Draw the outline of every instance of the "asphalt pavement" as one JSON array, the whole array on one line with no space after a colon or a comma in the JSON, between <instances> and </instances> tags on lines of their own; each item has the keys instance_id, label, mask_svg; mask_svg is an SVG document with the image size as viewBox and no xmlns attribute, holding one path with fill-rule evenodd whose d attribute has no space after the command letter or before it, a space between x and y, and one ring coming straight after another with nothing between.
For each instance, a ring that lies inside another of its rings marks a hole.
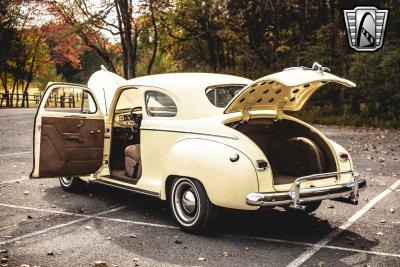
<instances>
[{"instance_id":1,"label":"asphalt pavement","mask_svg":"<svg viewBox=\"0 0 400 267\"><path fill-rule=\"evenodd\" d=\"M28 179L32 166L32 134L35 109L1 109L0 114L0 250L1 266L19 266L23 264L34 266L261 266L400 266L400 130L328 126L316 125L322 132L349 150L353 158L355 168L367 182L367 188L361 192L360 203L356 206L333 201L324 201L320 208L311 216L287 212L282 209L259 212L247 212L224 210L222 218L214 232L204 236L197 236L184 233L177 226L166 203L153 198L97 185L90 186L87 191L77 194L63 191L57 179Z\"/></svg>"}]
</instances>

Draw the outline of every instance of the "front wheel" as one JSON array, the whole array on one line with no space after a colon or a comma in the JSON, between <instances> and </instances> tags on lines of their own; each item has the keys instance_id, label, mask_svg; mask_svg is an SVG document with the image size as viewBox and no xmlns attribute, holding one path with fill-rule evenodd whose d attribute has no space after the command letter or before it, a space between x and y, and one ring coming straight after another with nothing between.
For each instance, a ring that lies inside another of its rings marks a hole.
<instances>
[{"instance_id":1,"label":"front wheel","mask_svg":"<svg viewBox=\"0 0 400 267\"><path fill-rule=\"evenodd\" d=\"M203 186L200 182L183 177L179 177L173 181L169 197L170 205L174 216L182 229L191 233L200 233L210 228L211 225L217 220L219 212L218 208L211 203Z\"/></svg>"},{"instance_id":2,"label":"front wheel","mask_svg":"<svg viewBox=\"0 0 400 267\"><path fill-rule=\"evenodd\" d=\"M82 191L87 187L87 183L82 180L81 180L79 176L75 176L73 177L60 177L59 179L61 186L65 191L70 192L78 192Z\"/></svg>"}]
</instances>

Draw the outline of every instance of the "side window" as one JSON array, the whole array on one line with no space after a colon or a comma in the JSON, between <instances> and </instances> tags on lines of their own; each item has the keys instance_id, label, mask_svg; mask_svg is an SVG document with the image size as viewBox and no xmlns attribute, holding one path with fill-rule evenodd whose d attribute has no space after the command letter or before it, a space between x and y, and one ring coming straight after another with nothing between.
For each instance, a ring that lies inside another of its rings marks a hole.
<instances>
[{"instance_id":1,"label":"side window","mask_svg":"<svg viewBox=\"0 0 400 267\"><path fill-rule=\"evenodd\" d=\"M150 91L146 93L145 97L146 111L149 116L154 117L175 117L177 113L177 109L176 105L172 99L167 95L163 93L155 91Z\"/></svg>"},{"instance_id":2,"label":"side window","mask_svg":"<svg viewBox=\"0 0 400 267\"><path fill-rule=\"evenodd\" d=\"M68 113L89 114L93 114L97 112L97 107L95 102L91 94L81 88L67 87L59 87L53 89L47 99L45 106L45 111Z\"/></svg>"}]
</instances>

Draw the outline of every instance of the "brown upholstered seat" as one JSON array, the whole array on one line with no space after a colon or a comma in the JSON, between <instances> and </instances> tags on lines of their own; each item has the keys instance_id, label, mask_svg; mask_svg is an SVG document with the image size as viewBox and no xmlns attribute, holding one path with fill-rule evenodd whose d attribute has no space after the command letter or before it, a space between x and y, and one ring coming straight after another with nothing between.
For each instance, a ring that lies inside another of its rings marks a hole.
<instances>
[{"instance_id":1,"label":"brown upholstered seat","mask_svg":"<svg viewBox=\"0 0 400 267\"><path fill-rule=\"evenodd\" d=\"M141 174L141 161L140 150L140 146L141 145L137 144L135 145L131 145L126 147L125 152L125 168L127 176L134 178L140 178Z\"/></svg>"}]
</instances>

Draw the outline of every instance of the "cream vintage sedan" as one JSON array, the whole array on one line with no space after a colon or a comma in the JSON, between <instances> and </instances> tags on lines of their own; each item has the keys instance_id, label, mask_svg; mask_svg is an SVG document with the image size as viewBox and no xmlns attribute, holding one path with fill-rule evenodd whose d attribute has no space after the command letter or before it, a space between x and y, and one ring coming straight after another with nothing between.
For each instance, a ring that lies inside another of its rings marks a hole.
<instances>
[{"instance_id":1,"label":"cream vintage sedan","mask_svg":"<svg viewBox=\"0 0 400 267\"><path fill-rule=\"evenodd\" d=\"M317 209L323 199L333 199L357 205L358 189L366 184L354 171L349 153L341 146L326 137L319 131L310 125L285 113L285 111L299 111L314 92L328 83L337 83L347 87L355 87L354 83L331 74L316 62L312 68L298 67L263 77L255 81L231 75L200 73L180 73L153 75L126 80L104 69L93 74L86 86L56 82L48 85L36 115L34 131L34 165L31 178L59 177L61 185L67 191L79 190L88 183L97 183L128 190L169 201L174 216L181 227L188 232L202 232L217 219L220 207L243 210L255 210L265 207L279 206L298 209L309 213Z\"/></svg>"}]
</instances>

